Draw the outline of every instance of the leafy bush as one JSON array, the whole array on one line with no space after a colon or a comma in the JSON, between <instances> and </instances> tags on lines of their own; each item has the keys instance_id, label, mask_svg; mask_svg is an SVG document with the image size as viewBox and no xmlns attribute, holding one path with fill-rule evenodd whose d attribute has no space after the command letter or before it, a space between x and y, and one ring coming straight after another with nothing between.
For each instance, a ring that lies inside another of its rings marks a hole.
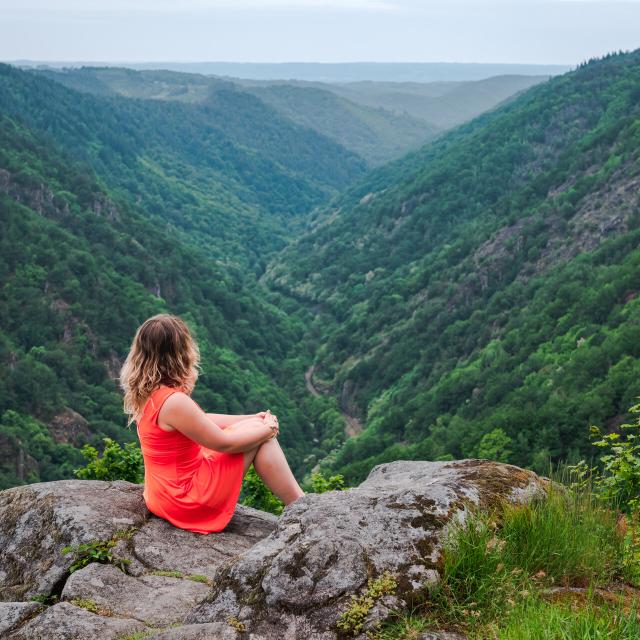
<instances>
[{"instance_id":1,"label":"leafy bush","mask_svg":"<svg viewBox=\"0 0 640 640\"><path fill-rule=\"evenodd\" d=\"M92 562L96 562L106 564L113 564L126 573L126 566L131 563L129 559L118 556L112 552L112 548L122 539L129 538L134 534L137 528L133 527L126 530L119 530L109 540L93 540L87 543L81 543L75 546L67 545L61 549L61 554L66 555L69 553L75 553L75 558L69 569L70 573L87 565Z\"/></svg>"},{"instance_id":2,"label":"leafy bush","mask_svg":"<svg viewBox=\"0 0 640 640\"><path fill-rule=\"evenodd\" d=\"M87 444L82 447L81 453L89 461L86 466L74 470L74 474L79 478L97 480L125 480L137 484L144 483L144 465L142 453L136 442L126 443L123 447L109 437L104 437L103 441L105 445L101 458L95 447Z\"/></svg>"},{"instance_id":3,"label":"leafy bush","mask_svg":"<svg viewBox=\"0 0 640 640\"><path fill-rule=\"evenodd\" d=\"M640 404L636 404L628 411L639 415L633 422L620 425L621 433L614 432L603 435L601 429L595 425L590 426L590 438L600 438L591 444L604 449L608 452L599 457L604 468L589 467L583 459L569 468L577 476L576 486L581 486L587 483L593 483L596 493L604 500L629 514L640 509Z\"/></svg>"},{"instance_id":4,"label":"leafy bush","mask_svg":"<svg viewBox=\"0 0 640 640\"><path fill-rule=\"evenodd\" d=\"M240 500L241 504L280 515L284 508L284 503L273 494L265 484L252 466L245 476ZM311 489L304 489L316 493L322 493L334 490L342 490L346 489L343 476L339 474L327 477L321 472L315 472L311 474Z\"/></svg>"},{"instance_id":5,"label":"leafy bush","mask_svg":"<svg viewBox=\"0 0 640 640\"><path fill-rule=\"evenodd\" d=\"M313 492L318 493L322 493L334 490L345 490L346 488L343 475L339 474L334 475L327 478L322 472L314 472L311 476L311 483L313 488Z\"/></svg>"}]
</instances>

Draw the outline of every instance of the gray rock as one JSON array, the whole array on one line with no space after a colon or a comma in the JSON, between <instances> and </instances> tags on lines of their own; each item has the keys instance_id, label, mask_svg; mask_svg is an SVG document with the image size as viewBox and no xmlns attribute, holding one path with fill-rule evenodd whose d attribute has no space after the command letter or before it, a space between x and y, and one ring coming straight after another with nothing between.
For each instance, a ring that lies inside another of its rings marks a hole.
<instances>
[{"instance_id":1,"label":"gray rock","mask_svg":"<svg viewBox=\"0 0 640 640\"><path fill-rule=\"evenodd\" d=\"M141 561L145 567L153 569L171 570L200 574L213 578L220 565L248 549L275 529L277 519L275 515L238 504L233 517L223 531L211 534L196 534L173 526L166 521L155 517L147 523L133 537L131 543L133 556Z\"/></svg>"},{"instance_id":2,"label":"gray rock","mask_svg":"<svg viewBox=\"0 0 640 640\"><path fill-rule=\"evenodd\" d=\"M354 596L365 594L368 580L388 571L396 578L397 587L374 602L365 619L363 632L374 629L395 610L401 610L422 598L437 581L442 539L451 523L465 518L471 507L491 507L503 498L524 503L543 490L547 480L517 467L480 459L449 462L400 461L376 466L360 486L349 490L307 495L287 506L280 518L240 505L225 531L206 535L185 531L150 513L142 500L142 486L120 481L65 480L17 487L0 492L0 602L0 633L11 640L110 639L145 630L158 640L187 640L241 638L248 640L337 640L337 621ZM124 572L114 566L93 563L70 574L74 554L62 555L63 546L110 539L124 528L131 532L110 549L113 555L129 560ZM25 600L36 594L61 595L62 601L48 607ZM183 574L199 574L213 586L180 577L152 575L157 570L177 571ZM100 608L95 613L72 603L81 599Z\"/></svg>"},{"instance_id":3,"label":"gray rock","mask_svg":"<svg viewBox=\"0 0 640 640\"><path fill-rule=\"evenodd\" d=\"M8 640L86 640L90 639L113 640L121 636L144 630L146 626L138 620L98 615L68 602L60 602L47 608L44 612L32 619L8 636Z\"/></svg>"},{"instance_id":4,"label":"gray rock","mask_svg":"<svg viewBox=\"0 0 640 640\"><path fill-rule=\"evenodd\" d=\"M30 602L0 602L0 637L5 637L5 634L9 631L44 609L44 605L37 602Z\"/></svg>"},{"instance_id":5,"label":"gray rock","mask_svg":"<svg viewBox=\"0 0 640 640\"><path fill-rule=\"evenodd\" d=\"M182 620L189 610L205 597L209 590L207 585L190 579L149 574L138 577L129 576L113 565L92 563L70 575L61 594L62 599L69 600L80 598L93 600L96 604L112 611L115 616L134 618L153 626L165 626Z\"/></svg>"},{"instance_id":6,"label":"gray rock","mask_svg":"<svg viewBox=\"0 0 640 640\"><path fill-rule=\"evenodd\" d=\"M137 531L130 540L120 540L112 550L115 555L129 560L128 570L134 575L141 575L153 569L169 569L189 573L199 573L211 577L220 564L251 546L274 529L277 517L239 504L225 531L211 534L198 534L180 529L149 512L142 497L143 486L124 481L62 480L14 487L0 492L0 601L25 600L35 595L59 592L69 574L74 555L60 553L65 546L110 539L117 531L136 527Z\"/></svg>"},{"instance_id":7,"label":"gray rock","mask_svg":"<svg viewBox=\"0 0 640 640\"><path fill-rule=\"evenodd\" d=\"M454 632L440 631L430 631L421 634L416 640L467 640L466 636Z\"/></svg>"},{"instance_id":8,"label":"gray rock","mask_svg":"<svg viewBox=\"0 0 640 640\"><path fill-rule=\"evenodd\" d=\"M221 622L219 623L195 624L185 625L162 631L156 634L145 637L145 640L237 640L243 636L233 627L227 623ZM253 638L250 640L259 640Z\"/></svg>"},{"instance_id":9,"label":"gray rock","mask_svg":"<svg viewBox=\"0 0 640 640\"><path fill-rule=\"evenodd\" d=\"M451 462L398 461L375 466L361 486L348 490L306 495L286 507L273 533L220 568L210 595L185 618L184 623L208 623L234 616L246 625L248 632L285 639L312 638L335 640L338 634L336 623L341 613L349 606L352 594L364 594L368 580L389 570L398 582L394 594L401 605L422 598L436 579L443 538L450 523L464 519L471 507L492 507L502 498L522 503L545 489L546 480L529 471L514 466L483 460L471 459ZM384 619L385 607L378 607L375 623Z\"/></svg>"},{"instance_id":10,"label":"gray rock","mask_svg":"<svg viewBox=\"0 0 640 640\"><path fill-rule=\"evenodd\" d=\"M117 530L143 524L147 518L148 512L142 498L141 486L123 481L107 482L88 480L62 480L14 487L0 492L0 601L24 600L39 594L49 594L57 589L64 580L73 561L73 554L61 555L64 546L90 542L94 539L109 539Z\"/></svg>"}]
</instances>

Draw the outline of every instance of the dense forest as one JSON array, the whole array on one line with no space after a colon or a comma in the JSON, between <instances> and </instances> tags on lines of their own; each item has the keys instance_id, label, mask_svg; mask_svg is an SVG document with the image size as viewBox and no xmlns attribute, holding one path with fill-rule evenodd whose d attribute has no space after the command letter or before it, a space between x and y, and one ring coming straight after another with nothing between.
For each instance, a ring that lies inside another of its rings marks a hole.
<instances>
[{"instance_id":1,"label":"dense forest","mask_svg":"<svg viewBox=\"0 0 640 640\"><path fill-rule=\"evenodd\" d=\"M164 311L180 314L192 327L202 351L202 372L194 397L203 406L220 413L247 413L271 408L287 426L281 440L297 473L302 473L306 451L317 436L304 390L297 399L293 379L303 391L303 363L289 357L290 351L304 353L303 326L251 291L252 272L286 240L286 221L304 213L306 207L361 171L362 161L337 145L288 123L270 133L265 123L262 141L256 133L253 150L244 143L230 143L233 126L220 136L212 124L217 116L206 109L181 112L182 105L109 98L105 101L69 90L45 78L4 66L0 67L0 213L3 227L0 266L2 274L0 408L0 487L73 476L73 469L84 462L78 448L86 442L100 447L103 435L123 442L136 440L135 429L126 426L116 377L137 326L150 315ZM329 399L314 402L326 420L341 419ZM233 101L227 106L229 122L248 116ZM198 183L203 178L212 189L207 201L198 199ZM278 201L289 203L287 212L279 208ZM297 166L291 159L300 151Z\"/></svg>"},{"instance_id":2,"label":"dense forest","mask_svg":"<svg viewBox=\"0 0 640 640\"><path fill-rule=\"evenodd\" d=\"M640 52L609 55L542 83L397 160L369 171L367 160L309 125L310 117L286 117L295 102L280 94L280 107L224 81L208 82L206 98L198 101L126 96L95 84L98 76L31 72L0 64L0 189L2 294L0 346L0 487L70 476L83 461L78 448L108 435L121 442L136 441L135 430L126 427L116 375L138 324L160 310L180 314L191 325L203 352L203 372L193 397L213 412L244 413L269 408L281 418L281 441L299 478L315 468L342 473L350 485L363 479L375 463L401 458L446 459L470 456L490 457L544 471L549 460L575 460L590 453L585 433L592 421L614 431L639 393L640 313Z\"/></svg>"},{"instance_id":3,"label":"dense forest","mask_svg":"<svg viewBox=\"0 0 640 640\"><path fill-rule=\"evenodd\" d=\"M300 217L364 173L366 163L358 156L312 130L293 123L249 93L237 91L224 82L203 104L195 104L94 95L71 90L45 77L0 64L0 113L20 119L27 127L43 133L70 157L89 166L112 191L142 207L148 217L189 244L197 243L218 259L262 270L266 255L283 246Z\"/></svg>"},{"instance_id":4,"label":"dense forest","mask_svg":"<svg viewBox=\"0 0 640 640\"><path fill-rule=\"evenodd\" d=\"M313 374L316 387L332 391L345 411L364 423L362 433L329 454L323 464L354 482L362 480L375 463L403 458L436 459L486 456L545 471L549 459L576 458L591 453L585 435L590 422L615 429L640 391L640 250L640 51L590 61L572 72L535 87L503 107L482 116L400 160L372 172L313 218L311 229L272 260L262 281L289 300L296 300L316 346Z\"/></svg>"}]
</instances>

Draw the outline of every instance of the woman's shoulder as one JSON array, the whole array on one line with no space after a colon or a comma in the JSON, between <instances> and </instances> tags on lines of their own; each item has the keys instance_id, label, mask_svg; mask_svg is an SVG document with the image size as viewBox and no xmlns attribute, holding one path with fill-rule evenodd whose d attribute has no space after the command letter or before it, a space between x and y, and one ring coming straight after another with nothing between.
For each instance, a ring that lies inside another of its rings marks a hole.
<instances>
[{"instance_id":1,"label":"woman's shoulder","mask_svg":"<svg viewBox=\"0 0 640 640\"><path fill-rule=\"evenodd\" d=\"M172 387L163 385L161 394L162 404L169 407L187 407L196 404L193 400L190 395L184 387Z\"/></svg>"},{"instance_id":2,"label":"woman's shoulder","mask_svg":"<svg viewBox=\"0 0 640 640\"><path fill-rule=\"evenodd\" d=\"M151 391L146 399L142 413L146 413L149 410L153 410L157 408L173 395L180 396L186 396L184 388L171 386L164 384L160 384Z\"/></svg>"}]
</instances>

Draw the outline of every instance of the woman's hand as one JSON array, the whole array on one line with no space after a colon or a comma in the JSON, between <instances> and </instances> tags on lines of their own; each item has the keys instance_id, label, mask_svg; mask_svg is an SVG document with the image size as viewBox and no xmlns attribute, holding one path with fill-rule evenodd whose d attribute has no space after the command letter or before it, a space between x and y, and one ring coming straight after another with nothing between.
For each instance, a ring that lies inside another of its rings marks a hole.
<instances>
[{"instance_id":1,"label":"woman's hand","mask_svg":"<svg viewBox=\"0 0 640 640\"><path fill-rule=\"evenodd\" d=\"M273 433L273 437L279 435L279 426L277 416L271 413L269 409L265 412L261 412L263 415L263 419L264 423L272 429Z\"/></svg>"}]
</instances>

